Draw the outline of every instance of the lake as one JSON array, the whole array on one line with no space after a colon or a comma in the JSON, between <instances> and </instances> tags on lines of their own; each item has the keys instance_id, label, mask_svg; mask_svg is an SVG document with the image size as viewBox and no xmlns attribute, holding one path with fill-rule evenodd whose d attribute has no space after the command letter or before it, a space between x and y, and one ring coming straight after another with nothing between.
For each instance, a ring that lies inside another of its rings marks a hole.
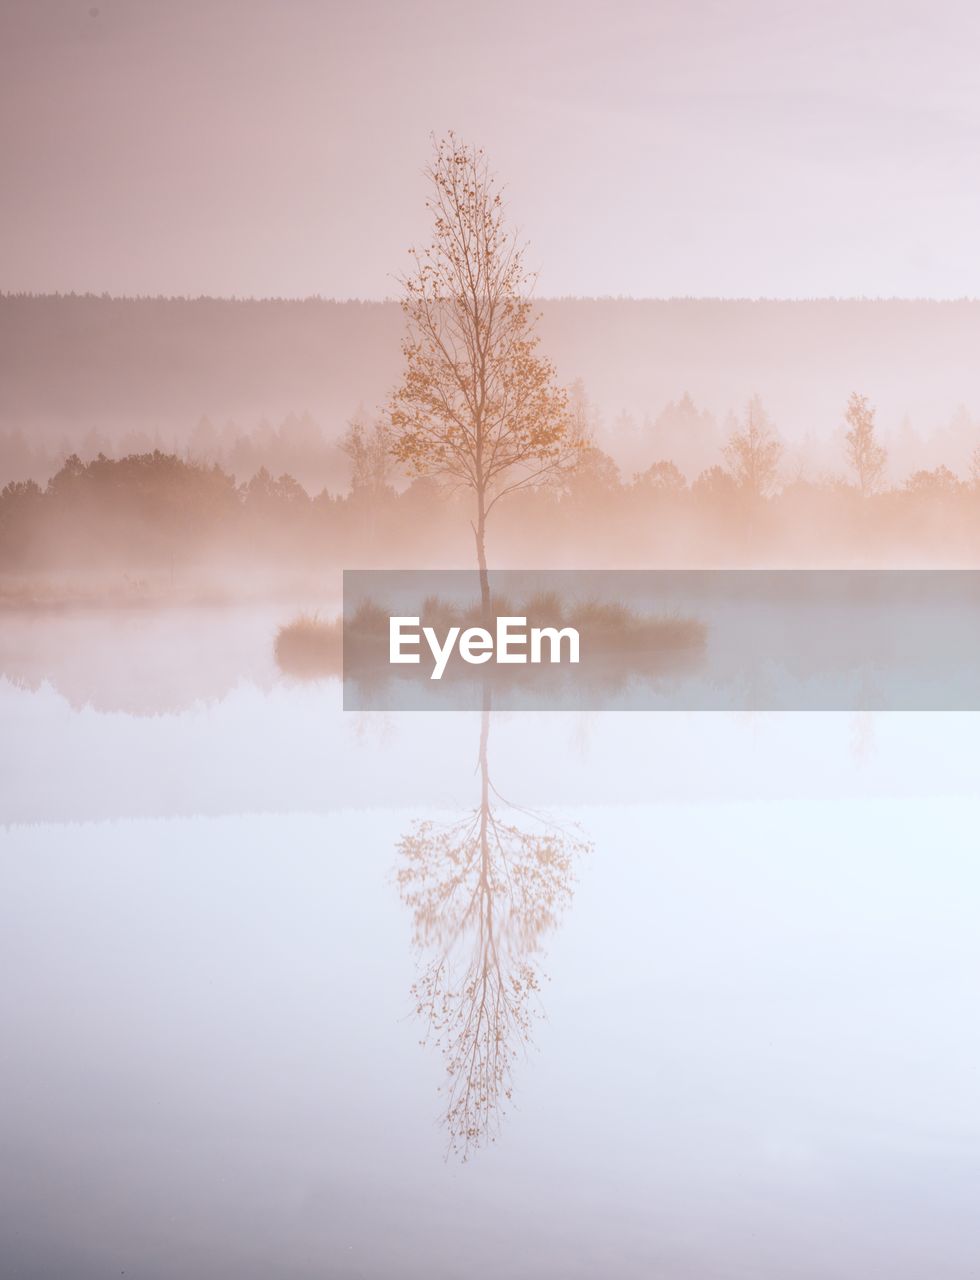
<instances>
[{"instance_id":1,"label":"lake","mask_svg":"<svg viewBox=\"0 0 980 1280\"><path fill-rule=\"evenodd\" d=\"M0 643L0 1016L3 1020L0 1209L5 1274L19 1277L436 1278L654 1276L683 1280L975 1277L980 1249L980 1096L978 1090L980 715L920 713L342 712L340 681L298 684L277 673L271 647L281 608L4 614Z\"/></svg>"}]
</instances>

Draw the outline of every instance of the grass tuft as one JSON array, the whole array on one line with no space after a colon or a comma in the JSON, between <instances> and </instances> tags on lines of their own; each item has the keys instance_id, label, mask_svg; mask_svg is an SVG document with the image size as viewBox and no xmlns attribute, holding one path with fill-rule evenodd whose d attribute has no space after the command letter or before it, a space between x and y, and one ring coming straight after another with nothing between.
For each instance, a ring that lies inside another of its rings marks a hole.
<instances>
[{"instance_id":1,"label":"grass tuft","mask_svg":"<svg viewBox=\"0 0 980 1280\"><path fill-rule=\"evenodd\" d=\"M339 619L329 622L321 620L317 614L303 613L291 622L280 627L276 635L274 647L276 661L283 673L302 679L312 679L340 675L342 665L342 627Z\"/></svg>"}]
</instances>

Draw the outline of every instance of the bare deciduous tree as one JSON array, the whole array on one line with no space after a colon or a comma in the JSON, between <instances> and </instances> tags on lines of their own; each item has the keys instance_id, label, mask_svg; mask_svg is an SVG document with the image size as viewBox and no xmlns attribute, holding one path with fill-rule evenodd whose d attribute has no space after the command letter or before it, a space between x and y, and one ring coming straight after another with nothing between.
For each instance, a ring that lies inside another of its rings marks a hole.
<instances>
[{"instance_id":1,"label":"bare deciduous tree","mask_svg":"<svg viewBox=\"0 0 980 1280\"><path fill-rule=\"evenodd\" d=\"M485 540L486 520L498 501L515 490L542 483L565 465L574 453L565 391L555 385L553 365L539 354L530 298L532 279L524 264L522 247L505 225L504 208L482 151L461 144L452 133L436 143L433 161L427 172L432 191L428 204L434 219L434 238L428 249L413 251L415 270L402 280L408 333L403 343L406 372L389 405L394 456L415 475L435 475L450 485L471 490L475 498L474 532L484 609L490 609Z\"/></svg>"},{"instance_id":2,"label":"bare deciduous tree","mask_svg":"<svg viewBox=\"0 0 980 1280\"><path fill-rule=\"evenodd\" d=\"M391 442L391 427L386 417L377 418L373 423L368 421L363 411L359 410L349 422L345 433L340 443L340 447L350 460L352 467L352 487L355 492L367 492L378 494L389 486L392 469Z\"/></svg>"},{"instance_id":3,"label":"bare deciduous tree","mask_svg":"<svg viewBox=\"0 0 980 1280\"><path fill-rule=\"evenodd\" d=\"M744 426L734 431L723 451L723 455L733 477L740 489L754 497L766 497L775 485L783 449L774 432L759 398L756 394L747 405Z\"/></svg>"},{"instance_id":4,"label":"bare deciduous tree","mask_svg":"<svg viewBox=\"0 0 980 1280\"><path fill-rule=\"evenodd\" d=\"M850 397L844 418L849 428L845 438L848 461L855 474L862 496L867 497L874 493L882 480L888 454L875 437L875 411L864 396L854 392Z\"/></svg>"}]
</instances>

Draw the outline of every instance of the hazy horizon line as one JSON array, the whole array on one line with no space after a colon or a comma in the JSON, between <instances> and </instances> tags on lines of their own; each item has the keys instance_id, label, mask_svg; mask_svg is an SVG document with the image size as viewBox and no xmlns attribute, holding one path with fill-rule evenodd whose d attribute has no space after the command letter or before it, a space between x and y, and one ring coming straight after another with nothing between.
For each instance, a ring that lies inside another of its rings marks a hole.
<instances>
[{"instance_id":1,"label":"hazy horizon line","mask_svg":"<svg viewBox=\"0 0 980 1280\"><path fill-rule=\"evenodd\" d=\"M846 303L975 304L980 302L980 294L937 297L913 295L806 295L786 296L764 295L698 295L562 294L544 295L532 297L532 303L574 302L657 303L724 303L787 304ZM301 295L263 295L164 293L132 293L112 294L106 291L84 290L0 290L0 300L62 300L66 299L119 302L218 302L241 303L314 303L378 305L401 305L400 297L335 296L316 293Z\"/></svg>"}]
</instances>

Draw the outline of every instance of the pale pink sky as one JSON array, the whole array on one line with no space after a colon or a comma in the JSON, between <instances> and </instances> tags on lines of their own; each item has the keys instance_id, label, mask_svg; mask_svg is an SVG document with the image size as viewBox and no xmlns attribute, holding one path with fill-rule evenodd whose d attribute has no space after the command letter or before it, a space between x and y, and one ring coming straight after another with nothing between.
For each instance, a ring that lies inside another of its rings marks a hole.
<instances>
[{"instance_id":1,"label":"pale pink sky","mask_svg":"<svg viewBox=\"0 0 980 1280\"><path fill-rule=\"evenodd\" d=\"M980 9L973 3L794 3L790 0L593 3L331 0L0 0L0 290L376 297L391 294L408 245L425 234L423 179L430 131L451 128L485 147L508 189L513 214L530 240L543 294L627 294L637 296L980 295Z\"/></svg>"}]
</instances>

